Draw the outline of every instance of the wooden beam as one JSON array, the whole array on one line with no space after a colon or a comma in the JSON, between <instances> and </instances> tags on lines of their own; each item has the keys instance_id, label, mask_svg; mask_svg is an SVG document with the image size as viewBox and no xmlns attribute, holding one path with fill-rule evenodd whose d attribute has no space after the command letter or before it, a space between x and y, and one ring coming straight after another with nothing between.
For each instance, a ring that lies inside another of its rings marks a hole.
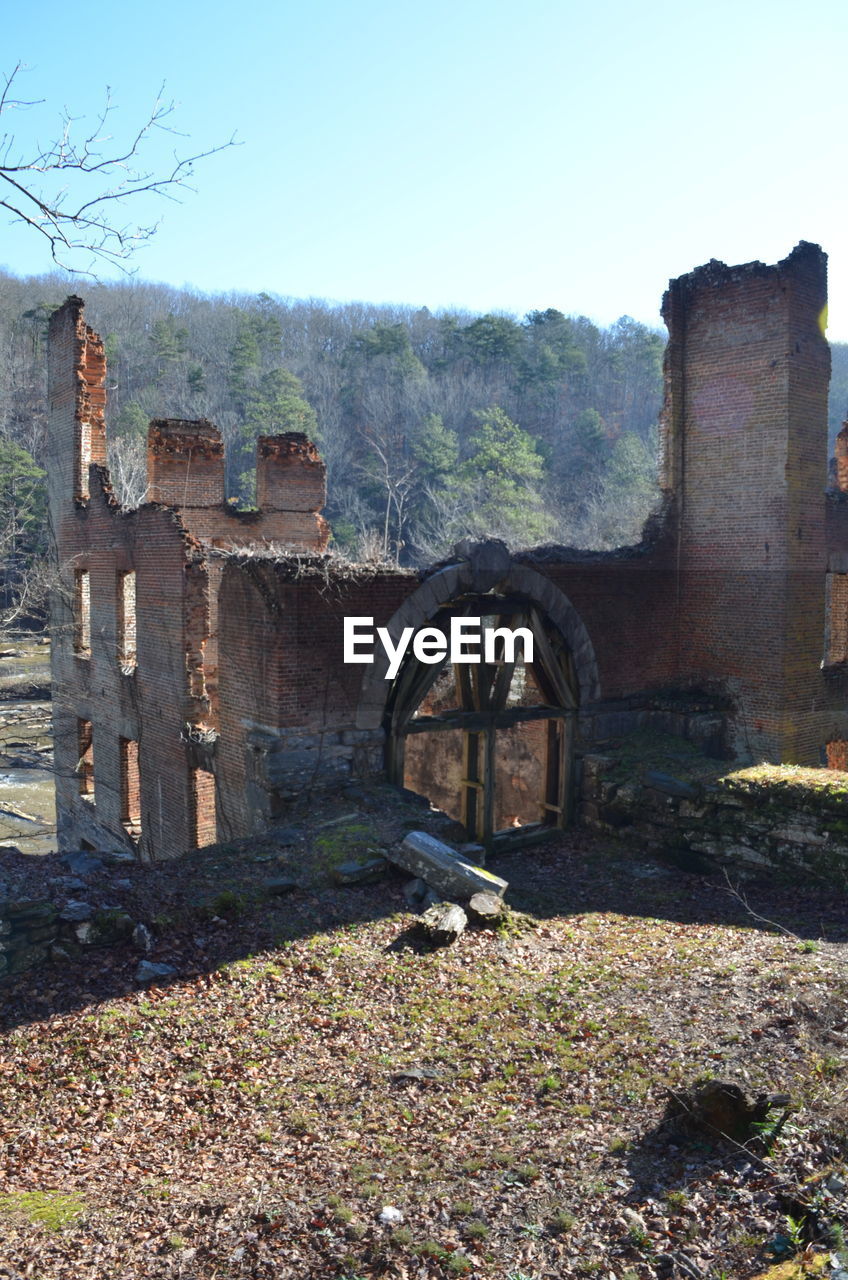
<instances>
[{"instance_id":1,"label":"wooden beam","mask_svg":"<svg viewBox=\"0 0 848 1280\"><path fill-rule=\"evenodd\" d=\"M548 706L508 708L500 712L486 711L451 711L435 717L422 717L409 721L403 729L404 733L436 732L451 729L463 729L467 731L485 731L491 728L509 728L518 723L551 719L570 719L576 713L570 709Z\"/></svg>"}]
</instances>

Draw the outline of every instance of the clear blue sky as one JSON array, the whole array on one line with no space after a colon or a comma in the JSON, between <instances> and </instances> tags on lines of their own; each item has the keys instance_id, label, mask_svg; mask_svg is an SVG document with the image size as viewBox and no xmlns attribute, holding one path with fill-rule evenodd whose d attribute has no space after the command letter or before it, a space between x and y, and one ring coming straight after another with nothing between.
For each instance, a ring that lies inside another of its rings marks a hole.
<instances>
[{"instance_id":1,"label":"clear blue sky","mask_svg":"<svg viewBox=\"0 0 848 1280\"><path fill-rule=\"evenodd\" d=\"M800 238L820 242L831 256L830 338L848 340L848 281L845 63L848 52L848 9L843 0L801 5L783 0L715 0L709 5L626 0L428 0L427 5L382 0L261 0L242 5L213 0L158 0L81 9L62 0L4 7L1 68L22 59L31 69L21 87L48 105L3 120L23 139L35 131L46 138L53 115L65 104L77 115L94 112L108 83L119 105L114 132L138 122L163 79L181 106L175 120L195 150L226 139L235 130L244 145L204 161L183 204L162 204L162 230L137 259L139 276L208 291L231 290L516 312L552 306L606 323L625 313L653 325L667 280L714 257L732 263L783 258ZM49 269L38 237L0 222L0 263L22 274Z\"/></svg>"}]
</instances>

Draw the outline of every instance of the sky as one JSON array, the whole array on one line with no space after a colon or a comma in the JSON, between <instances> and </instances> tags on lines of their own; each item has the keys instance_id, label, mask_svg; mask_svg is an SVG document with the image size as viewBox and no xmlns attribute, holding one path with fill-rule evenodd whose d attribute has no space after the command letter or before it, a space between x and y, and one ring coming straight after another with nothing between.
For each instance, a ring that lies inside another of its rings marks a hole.
<instances>
[{"instance_id":1,"label":"sky","mask_svg":"<svg viewBox=\"0 0 848 1280\"><path fill-rule=\"evenodd\" d=\"M429 0L426 5L384 0L259 0L241 6L219 0L155 0L93 9L44 0L4 7L0 71L25 63L17 94L44 103L3 113L0 125L18 155L53 136L63 107L85 128L112 87L112 130L119 141L144 119L163 82L181 137L160 133L144 153L149 168L160 173L174 152L190 154L237 137L238 144L198 163L192 193L120 216L162 220L156 235L133 261L138 277L209 292L243 292L513 313L553 307L606 324L625 314L656 327L667 281L715 257L729 263L780 260L802 239L820 243L830 256L830 339L848 341L848 178L844 74L848 13L844 0L820 0L812 7L776 0L720 0L684 5L678 0ZM48 247L31 228L9 226L0 209L0 264L21 275L51 268Z\"/></svg>"}]
</instances>

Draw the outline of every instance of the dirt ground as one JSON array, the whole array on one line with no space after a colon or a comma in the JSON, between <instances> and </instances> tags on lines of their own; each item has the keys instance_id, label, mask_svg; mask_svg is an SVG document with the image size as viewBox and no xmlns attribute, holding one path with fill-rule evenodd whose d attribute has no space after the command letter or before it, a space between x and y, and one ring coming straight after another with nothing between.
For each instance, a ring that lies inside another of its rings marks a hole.
<instances>
[{"instance_id":1,"label":"dirt ground","mask_svg":"<svg viewBox=\"0 0 848 1280\"><path fill-rule=\"evenodd\" d=\"M181 887L178 867L132 874L137 912L145 895L160 899L152 958L177 971L166 984L141 989L135 981L138 953L103 949L0 986L0 1132L0 1277L254 1277L435 1278L464 1275L513 1280L595 1275L623 1280L677 1277L744 1280L776 1264L800 1274L835 1273L845 1256L848 1000L845 903L819 888L760 880L738 885L639 858L611 843L572 832L556 842L500 858L492 867L510 881L508 919L497 931L469 930L451 947L433 951L416 934L399 875L350 889L315 883L278 896L253 892L262 878L296 867L298 850L255 849L249 870L244 848L227 850ZM668 1116L669 1099L708 1077L738 1084L748 1097L790 1095L736 1142ZM377 820L360 833L360 855L380 839ZM340 853L331 840L321 847L331 865ZM108 891L108 875L92 881L91 894Z\"/></svg>"}]
</instances>

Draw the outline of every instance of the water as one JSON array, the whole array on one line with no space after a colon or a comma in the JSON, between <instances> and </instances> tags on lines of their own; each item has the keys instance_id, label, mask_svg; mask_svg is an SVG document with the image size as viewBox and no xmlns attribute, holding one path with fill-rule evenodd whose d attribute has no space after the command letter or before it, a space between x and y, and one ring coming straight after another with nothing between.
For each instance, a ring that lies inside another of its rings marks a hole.
<instances>
[{"instance_id":1,"label":"water","mask_svg":"<svg viewBox=\"0 0 848 1280\"><path fill-rule=\"evenodd\" d=\"M12 844L26 853L39 854L55 851L55 798L50 749L51 743L50 703L43 701L0 701L0 844ZM0 688L13 688L20 682L44 684L49 680L49 647L28 641L11 641L0 642L0 649L15 649L16 657L0 658ZM26 760L29 767L16 767L11 764L17 757Z\"/></svg>"}]
</instances>

